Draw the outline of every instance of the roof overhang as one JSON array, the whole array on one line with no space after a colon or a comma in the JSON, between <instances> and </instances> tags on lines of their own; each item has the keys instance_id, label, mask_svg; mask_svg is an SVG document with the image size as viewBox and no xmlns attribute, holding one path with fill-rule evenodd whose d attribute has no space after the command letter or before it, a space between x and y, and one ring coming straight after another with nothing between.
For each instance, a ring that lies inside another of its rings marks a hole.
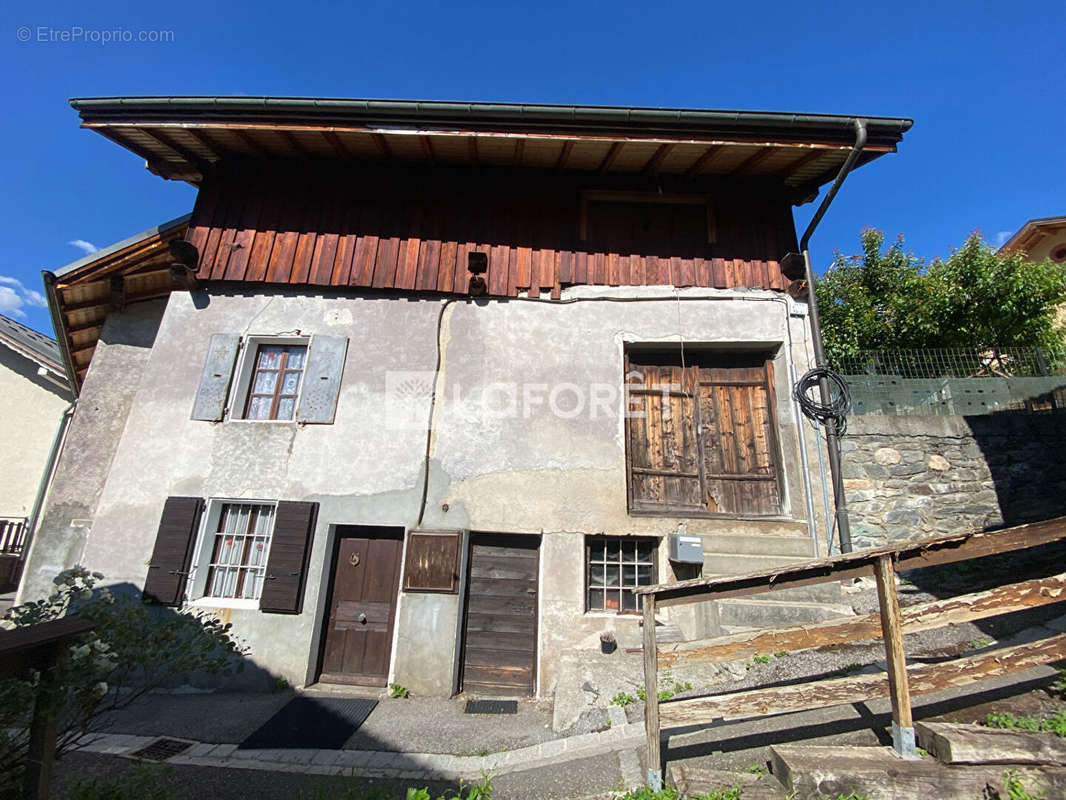
<instances>
[{"instance_id":1,"label":"roof overhang","mask_svg":"<svg viewBox=\"0 0 1066 800\"><path fill-rule=\"evenodd\" d=\"M1066 228L1066 216L1059 216L1055 217L1039 218L1030 220L1006 242L1001 246L998 253L1007 254L1019 251L1028 252L1045 237L1056 233Z\"/></svg>"},{"instance_id":2,"label":"roof overhang","mask_svg":"<svg viewBox=\"0 0 1066 800\"><path fill-rule=\"evenodd\" d=\"M79 393L107 315L128 303L168 296L174 288L187 288L187 271L170 244L184 240L191 214L186 214L103 249L59 269L43 273L46 294L57 338L75 394Z\"/></svg>"},{"instance_id":3,"label":"roof overhang","mask_svg":"<svg viewBox=\"0 0 1066 800\"><path fill-rule=\"evenodd\" d=\"M86 126L144 158L150 170L165 178L199 184L216 165L231 159L366 162L508 166L617 173L698 176L761 176L776 179L795 189L796 200L807 200L819 186L833 178L854 144L854 116L788 113L657 108L268 97L101 97L70 100ZM894 151L913 121L900 118L865 117L869 137L860 164Z\"/></svg>"}]
</instances>

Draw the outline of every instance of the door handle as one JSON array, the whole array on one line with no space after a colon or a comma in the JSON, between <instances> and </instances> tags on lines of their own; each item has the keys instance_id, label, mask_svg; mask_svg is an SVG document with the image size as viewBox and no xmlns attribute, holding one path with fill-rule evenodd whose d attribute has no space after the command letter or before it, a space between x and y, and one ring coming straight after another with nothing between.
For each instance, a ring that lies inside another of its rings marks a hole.
<instances>
[{"instance_id":1,"label":"door handle","mask_svg":"<svg viewBox=\"0 0 1066 800\"><path fill-rule=\"evenodd\" d=\"M360 563L360 557L358 553L354 553L349 560L350 565L354 567Z\"/></svg>"},{"instance_id":2,"label":"door handle","mask_svg":"<svg viewBox=\"0 0 1066 800\"><path fill-rule=\"evenodd\" d=\"M366 613L360 613L358 617L358 620L361 624L366 625L367 623L367 618L365 614Z\"/></svg>"}]
</instances>

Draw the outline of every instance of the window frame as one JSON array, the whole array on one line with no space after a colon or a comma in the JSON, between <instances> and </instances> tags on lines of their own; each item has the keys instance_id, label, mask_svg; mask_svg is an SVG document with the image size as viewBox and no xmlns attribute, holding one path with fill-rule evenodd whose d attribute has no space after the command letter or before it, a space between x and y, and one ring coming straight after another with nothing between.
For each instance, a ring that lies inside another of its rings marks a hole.
<instances>
[{"instance_id":1,"label":"window frame","mask_svg":"<svg viewBox=\"0 0 1066 800\"><path fill-rule=\"evenodd\" d=\"M768 448L774 462L773 478L776 483L778 502L775 510L764 513L711 511L687 505L654 505L635 501L633 481L633 461L630 407L629 378L640 366L634 367L631 357L671 354L673 348L656 343L632 343L625 346L623 362L623 404L627 501L627 511L630 516L638 517L712 519L789 520L786 481L782 455L773 366L780 349L780 343L736 344L710 348L686 348L686 355L693 360L685 369L697 369L697 384L703 384L698 378L700 356L759 355L763 360L768 419ZM705 496L707 483L704 471L704 433L700 417L699 386L696 386L695 416L698 471L701 495ZM689 384L688 392L694 388Z\"/></svg>"},{"instance_id":2,"label":"window frame","mask_svg":"<svg viewBox=\"0 0 1066 800\"><path fill-rule=\"evenodd\" d=\"M588 615L638 617L642 614L643 600L641 595L636 595L637 609L622 609L621 591L656 584L658 580L659 566L659 550L661 543L661 537L638 535L621 535L589 534L584 536L583 548L584 590L584 613ZM639 561L639 552L635 561L627 562L624 557L624 550L620 548L618 564L619 568L619 583L617 587L606 587L606 578L603 586L593 586L591 582L592 565L591 550L593 543L598 540L603 540L605 556L603 562L595 562L603 565L606 572L606 566L613 564L606 559L607 542L616 541L621 545L627 542L649 544L652 549L650 562ZM650 584L636 583L630 586L624 583L625 569L628 565L639 570L639 566L651 566ZM604 606L600 608L591 608L590 593L594 588L604 592ZM619 606L616 611L606 607L606 593L609 589L619 592Z\"/></svg>"},{"instance_id":3,"label":"window frame","mask_svg":"<svg viewBox=\"0 0 1066 800\"><path fill-rule=\"evenodd\" d=\"M238 422L296 424L300 406L300 402L305 386L306 370L310 354L312 340L312 336L284 336L250 335L241 337L234 381L227 403L226 420ZM294 410L292 419L256 419L247 417L247 412L251 399L252 382L256 371L258 353L261 346L275 346L288 347L301 346L305 348L304 360L299 389L294 399Z\"/></svg>"},{"instance_id":4,"label":"window frame","mask_svg":"<svg viewBox=\"0 0 1066 800\"><path fill-rule=\"evenodd\" d=\"M185 601L187 605L215 608L231 608L258 609L261 596L252 598L229 598L206 595L207 582L211 569L211 559L214 548L214 541L224 507L230 505L270 506L274 511L266 549L262 559L264 578L269 562L271 547L273 546L278 504L277 500L228 498L209 498L201 520L185 586Z\"/></svg>"}]
</instances>

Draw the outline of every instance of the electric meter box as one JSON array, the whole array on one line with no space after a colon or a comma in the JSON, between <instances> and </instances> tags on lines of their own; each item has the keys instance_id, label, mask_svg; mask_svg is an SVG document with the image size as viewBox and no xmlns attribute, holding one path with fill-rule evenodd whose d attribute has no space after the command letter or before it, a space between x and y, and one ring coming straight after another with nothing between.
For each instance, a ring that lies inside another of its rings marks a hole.
<instances>
[{"instance_id":1,"label":"electric meter box","mask_svg":"<svg viewBox=\"0 0 1066 800\"><path fill-rule=\"evenodd\" d=\"M703 564L702 537L678 533L670 533L669 538L669 559L674 562L689 564Z\"/></svg>"}]
</instances>

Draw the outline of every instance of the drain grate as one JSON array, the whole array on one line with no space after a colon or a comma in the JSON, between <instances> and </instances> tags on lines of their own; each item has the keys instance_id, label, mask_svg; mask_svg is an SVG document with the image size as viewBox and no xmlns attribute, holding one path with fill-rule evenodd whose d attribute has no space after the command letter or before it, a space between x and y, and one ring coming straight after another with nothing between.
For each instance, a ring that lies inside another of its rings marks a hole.
<instances>
[{"instance_id":1,"label":"drain grate","mask_svg":"<svg viewBox=\"0 0 1066 800\"><path fill-rule=\"evenodd\" d=\"M155 761L164 761L185 751L191 747L193 743L184 741L166 738L161 738L138 750L129 754L131 757Z\"/></svg>"},{"instance_id":2,"label":"drain grate","mask_svg":"<svg viewBox=\"0 0 1066 800\"><path fill-rule=\"evenodd\" d=\"M517 714L517 700L472 700L467 702L463 713L472 714Z\"/></svg>"}]
</instances>

